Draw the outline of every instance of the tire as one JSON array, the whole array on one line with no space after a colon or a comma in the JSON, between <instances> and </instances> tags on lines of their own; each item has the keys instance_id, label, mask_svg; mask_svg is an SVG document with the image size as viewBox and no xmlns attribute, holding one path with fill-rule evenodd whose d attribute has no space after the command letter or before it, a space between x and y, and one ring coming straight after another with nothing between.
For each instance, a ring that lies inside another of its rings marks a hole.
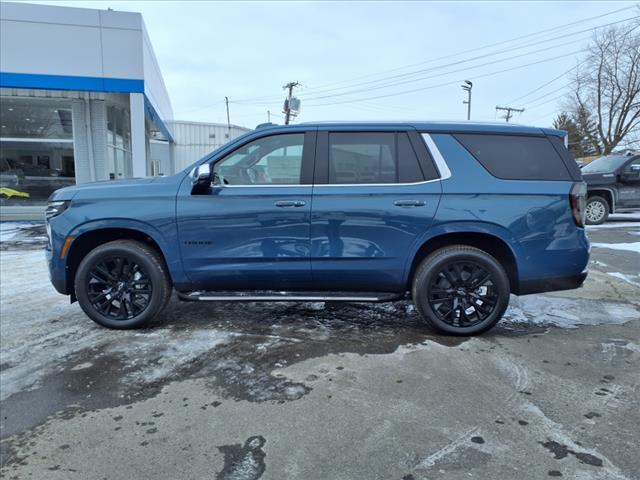
<instances>
[{"instance_id":1,"label":"tire","mask_svg":"<svg viewBox=\"0 0 640 480\"><path fill-rule=\"evenodd\" d=\"M603 223L607 220L610 210L610 206L607 200L600 196L592 196L588 198L585 209L586 224L591 225L598 225Z\"/></svg>"},{"instance_id":2,"label":"tire","mask_svg":"<svg viewBox=\"0 0 640 480\"><path fill-rule=\"evenodd\" d=\"M479 334L492 328L502 318L509 303L510 283L504 268L494 257L477 248L461 245L454 245L437 250L422 261L413 278L412 296L417 309L427 324L433 329L446 334L465 336Z\"/></svg>"},{"instance_id":3,"label":"tire","mask_svg":"<svg viewBox=\"0 0 640 480\"><path fill-rule=\"evenodd\" d=\"M142 327L161 313L171 298L172 286L162 257L156 250L140 242L128 240L119 240L100 245L88 253L80 263L75 276L75 293L82 310L95 322L105 327L115 329L132 329Z\"/></svg>"}]
</instances>

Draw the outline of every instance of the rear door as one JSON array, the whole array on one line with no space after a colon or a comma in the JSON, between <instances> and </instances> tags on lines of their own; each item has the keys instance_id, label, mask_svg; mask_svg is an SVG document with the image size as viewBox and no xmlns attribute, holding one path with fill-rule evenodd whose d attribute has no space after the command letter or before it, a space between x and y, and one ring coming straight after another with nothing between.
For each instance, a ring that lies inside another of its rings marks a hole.
<instances>
[{"instance_id":1,"label":"rear door","mask_svg":"<svg viewBox=\"0 0 640 480\"><path fill-rule=\"evenodd\" d=\"M415 130L380 129L370 130L320 129L318 133L311 219L311 263L314 286L320 289L338 291L402 291L406 260L416 241L431 225L441 194L441 186L437 172L422 139Z\"/></svg>"},{"instance_id":2,"label":"rear door","mask_svg":"<svg viewBox=\"0 0 640 480\"><path fill-rule=\"evenodd\" d=\"M215 180L206 194L192 194L189 179L183 182L177 200L177 216L180 245L184 268L189 279L200 287L212 290L287 290L308 288L311 280L309 239L313 162L315 147L315 130L265 135L244 144L222 158L212 161Z\"/></svg>"}]
</instances>

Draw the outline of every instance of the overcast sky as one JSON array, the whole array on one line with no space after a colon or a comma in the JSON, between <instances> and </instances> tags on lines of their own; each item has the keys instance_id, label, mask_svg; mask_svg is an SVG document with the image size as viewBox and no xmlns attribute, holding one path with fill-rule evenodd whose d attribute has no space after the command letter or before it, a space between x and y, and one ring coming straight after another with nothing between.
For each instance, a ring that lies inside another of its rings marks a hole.
<instances>
[{"instance_id":1,"label":"overcast sky","mask_svg":"<svg viewBox=\"0 0 640 480\"><path fill-rule=\"evenodd\" d=\"M298 121L389 119L466 119L466 107L460 81L467 78L473 82L471 120L496 121L496 104L524 108L512 121L548 127L559 109L571 77L563 74L576 65L592 32L576 33L596 26L638 15L637 2L595 1L414 2L352 1L331 2L151 1L66 1L30 2L138 12L142 14L173 104L175 119L226 123L224 96L230 97L231 123L252 127L267 120L267 110L271 110L273 122L282 123L283 84L292 80L302 83L296 94L303 102ZM626 10L561 28L556 27L626 8ZM489 48L481 48L499 42L506 42ZM538 61L532 66L514 68ZM510 40L531 34L517 41Z\"/></svg>"}]
</instances>

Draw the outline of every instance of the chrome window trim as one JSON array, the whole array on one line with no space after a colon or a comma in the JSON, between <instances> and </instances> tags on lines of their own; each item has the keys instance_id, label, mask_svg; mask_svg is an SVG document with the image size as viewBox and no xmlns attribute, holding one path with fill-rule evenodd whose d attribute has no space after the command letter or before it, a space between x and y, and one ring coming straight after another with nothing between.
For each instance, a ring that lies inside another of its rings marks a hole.
<instances>
[{"instance_id":1,"label":"chrome window trim","mask_svg":"<svg viewBox=\"0 0 640 480\"><path fill-rule=\"evenodd\" d=\"M429 133L422 133L421 135L436 164L438 170L440 175L440 180L445 180L451 177L451 172L446 162L434 141Z\"/></svg>"},{"instance_id":2,"label":"chrome window trim","mask_svg":"<svg viewBox=\"0 0 640 480\"><path fill-rule=\"evenodd\" d=\"M212 185L212 188L247 188L266 187L270 188L277 187L301 187L299 188L306 187L312 187L312 184L254 184L252 185L249 184L245 185Z\"/></svg>"},{"instance_id":3,"label":"chrome window trim","mask_svg":"<svg viewBox=\"0 0 640 480\"><path fill-rule=\"evenodd\" d=\"M422 133L421 135L436 165L440 177L435 179L418 182L377 183L339 184L273 184L251 185L224 185L223 188L270 187L360 187L373 187L377 186L381 187L400 186L407 185L405 186L420 185L445 180L451 177L451 172L443 156L429 133Z\"/></svg>"},{"instance_id":4,"label":"chrome window trim","mask_svg":"<svg viewBox=\"0 0 640 480\"><path fill-rule=\"evenodd\" d=\"M385 187L394 186L405 186L418 185L425 184L433 182L440 181L440 178L430 180L418 182L409 182L387 183L370 183L348 184L320 184L314 185L314 189L316 187L370 187L381 186Z\"/></svg>"}]
</instances>

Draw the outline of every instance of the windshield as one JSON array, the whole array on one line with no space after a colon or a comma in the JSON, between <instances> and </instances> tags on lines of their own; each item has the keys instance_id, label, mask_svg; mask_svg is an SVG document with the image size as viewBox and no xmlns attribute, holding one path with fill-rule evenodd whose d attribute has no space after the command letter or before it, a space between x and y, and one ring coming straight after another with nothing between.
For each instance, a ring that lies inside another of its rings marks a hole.
<instances>
[{"instance_id":1,"label":"windshield","mask_svg":"<svg viewBox=\"0 0 640 480\"><path fill-rule=\"evenodd\" d=\"M582 173L609 173L615 171L629 158L624 156L603 156L593 161L582 168Z\"/></svg>"}]
</instances>

